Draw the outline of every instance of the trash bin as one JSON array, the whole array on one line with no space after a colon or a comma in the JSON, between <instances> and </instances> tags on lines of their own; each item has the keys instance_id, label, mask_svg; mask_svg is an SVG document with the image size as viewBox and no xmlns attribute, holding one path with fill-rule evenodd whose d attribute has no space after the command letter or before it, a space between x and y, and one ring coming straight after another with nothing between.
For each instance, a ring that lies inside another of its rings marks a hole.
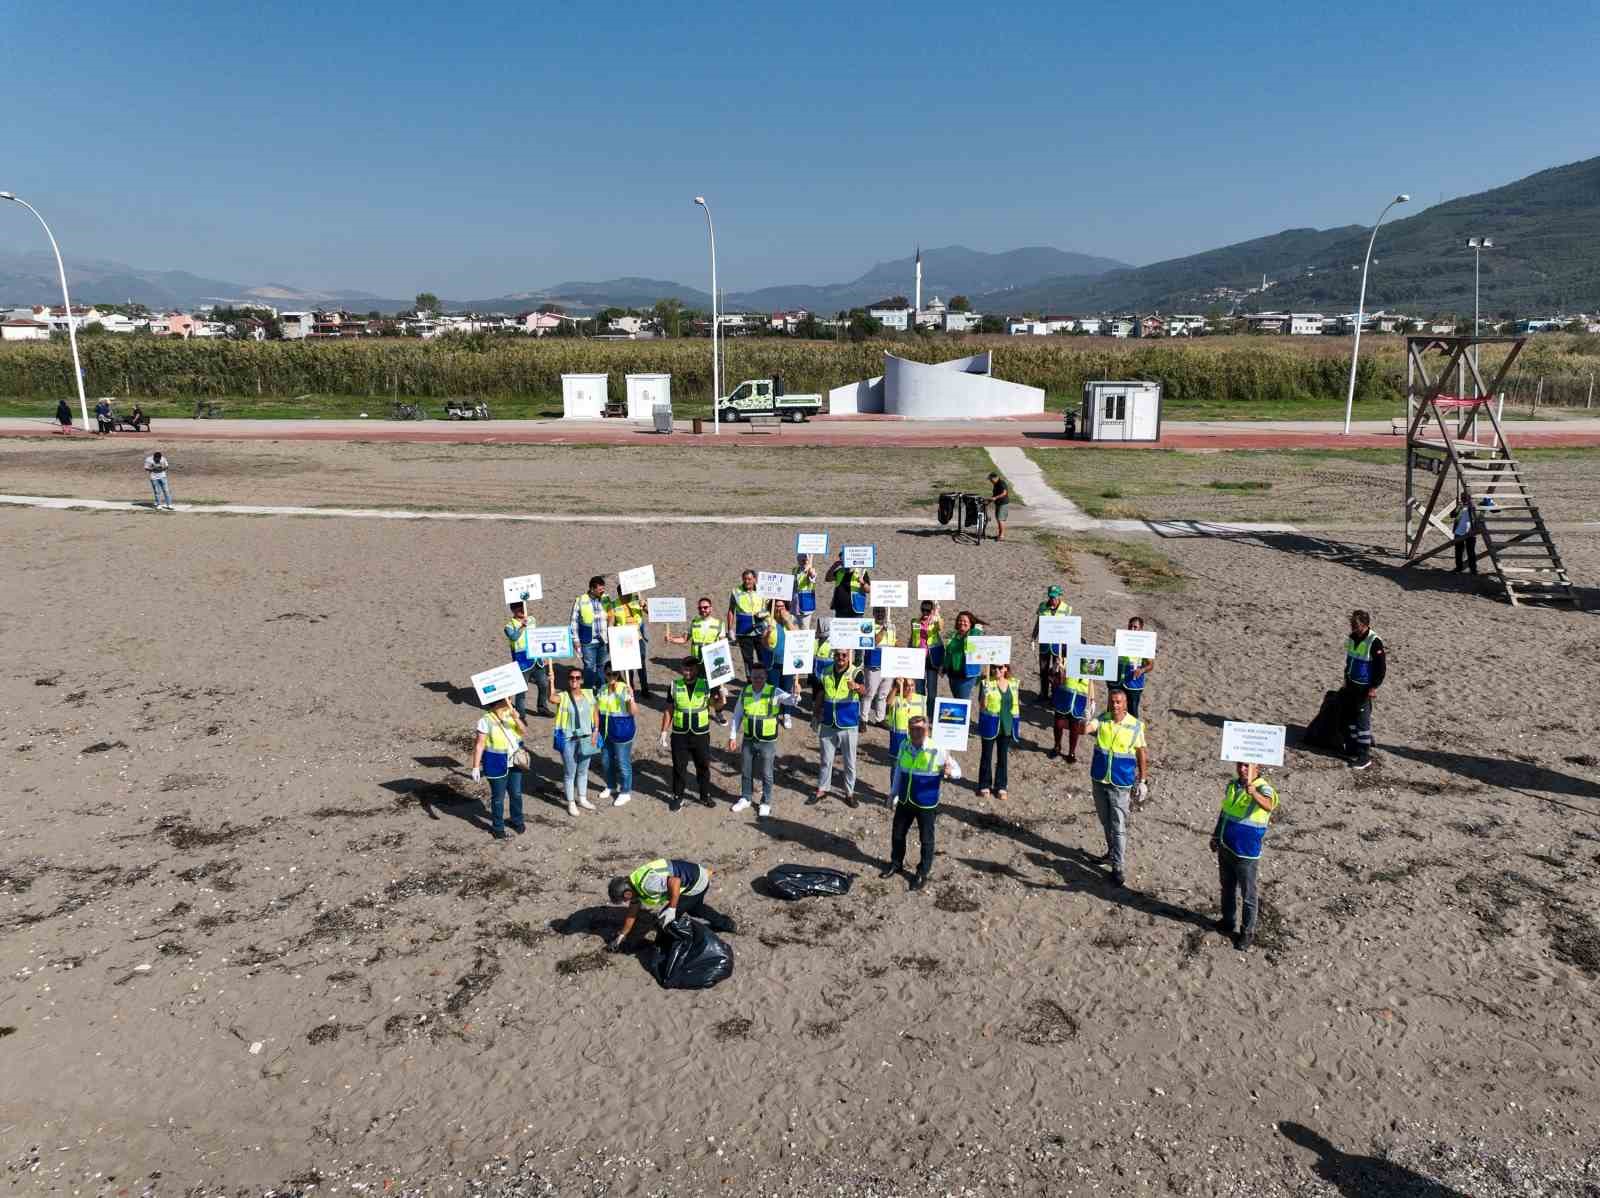
<instances>
[{"instance_id":1,"label":"trash bin","mask_svg":"<svg viewBox=\"0 0 1600 1198\"><path fill-rule=\"evenodd\" d=\"M1077 413L1073 412L1067 412L1064 417L1064 432L1067 439L1077 439Z\"/></svg>"},{"instance_id":2,"label":"trash bin","mask_svg":"<svg viewBox=\"0 0 1600 1198\"><path fill-rule=\"evenodd\" d=\"M701 418L693 418L692 423L692 434L699 435L703 434L703 422Z\"/></svg>"},{"instance_id":3,"label":"trash bin","mask_svg":"<svg viewBox=\"0 0 1600 1198\"><path fill-rule=\"evenodd\" d=\"M654 431L659 434L670 434L672 430L672 411L670 405L659 404L652 407Z\"/></svg>"}]
</instances>

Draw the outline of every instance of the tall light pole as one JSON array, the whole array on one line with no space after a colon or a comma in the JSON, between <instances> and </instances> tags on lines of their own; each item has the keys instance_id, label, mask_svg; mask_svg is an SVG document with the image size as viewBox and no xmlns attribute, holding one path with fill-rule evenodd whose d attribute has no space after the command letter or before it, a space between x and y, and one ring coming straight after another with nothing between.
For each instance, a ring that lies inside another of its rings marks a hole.
<instances>
[{"instance_id":1,"label":"tall light pole","mask_svg":"<svg viewBox=\"0 0 1600 1198\"><path fill-rule=\"evenodd\" d=\"M89 416L70 299L63 261L54 236L41 214L29 203L9 191L0 191L0 200L14 202L28 209L34 215L46 232L57 262L78 396L80 400L80 412L85 432L92 431Z\"/></svg>"},{"instance_id":2,"label":"tall light pole","mask_svg":"<svg viewBox=\"0 0 1600 1198\"><path fill-rule=\"evenodd\" d=\"M1467 243L1468 248L1473 249L1475 258L1474 275L1474 322L1473 335L1476 339L1482 329L1479 314L1479 285L1481 261L1481 252L1486 249L1492 249L1494 244L1491 238L1471 237ZM1475 344L1473 357L1475 370L1478 365L1478 348Z\"/></svg>"},{"instance_id":3,"label":"tall light pole","mask_svg":"<svg viewBox=\"0 0 1600 1198\"><path fill-rule=\"evenodd\" d=\"M1367 274L1379 225L1392 207L1409 200L1409 195L1403 193L1398 195L1385 206L1374 226L1363 265L1350 373L1343 433L1347 436L1351 430L1351 420L1361 333L1364 320L1364 298L1367 280Z\"/></svg>"},{"instance_id":4,"label":"tall light pole","mask_svg":"<svg viewBox=\"0 0 1600 1198\"><path fill-rule=\"evenodd\" d=\"M703 208L707 218L710 247L712 314L713 402L714 435L720 435L719 401L721 392L720 363L719 349L720 323L718 312L718 299L714 226L711 210L703 196L695 196L694 203Z\"/></svg>"}]
</instances>

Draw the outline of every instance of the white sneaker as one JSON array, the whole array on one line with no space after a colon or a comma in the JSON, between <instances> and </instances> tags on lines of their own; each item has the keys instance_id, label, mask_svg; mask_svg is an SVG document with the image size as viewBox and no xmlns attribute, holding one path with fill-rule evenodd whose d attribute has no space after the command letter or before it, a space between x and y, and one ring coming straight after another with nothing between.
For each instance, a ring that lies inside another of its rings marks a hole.
<instances>
[{"instance_id":1,"label":"white sneaker","mask_svg":"<svg viewBox=\"0 0 1600 1198\"><path fill-rule=\"evenodd\" d=\"M621 792L613 801L613 807L620 807L625 805L632 800L631 792Z\"/></svg>"},{"instance_id":2,"label":"white sneaker","mask_svg":"<svg viewBox=\"0 0 1600 1198\"><path fill-rule=\"evenodd\" d=\"M578 808L575 802L569 801L567 805L567 811L569 816L576 817L578 814Z\"/></svg>"},{"instance_id":3,"label":"white sneaker","mask_svg":"<svg viewBox=\"0 0 1600 1198\"><path fill-rule=\"evenodd\" d=\"M733 813L739 813L749 809L751 805L750 799L741 797L731 808Z\"/></svg>"},{"instance_id":4,"label":"white sneaker","mask_svg":"<svg viewBox=\"0 0 1600 1198\"><path fill-rule=\"evenodd\" d=\"M580 797L577 801L577 806L588 811L592 811L596 810L595 806L585 797Z\"/></svg>"},{"instance_id":5,"label":"white sneaker","mask_svg":"<svg viewBox=\"0 0 1600 1198\"><path fill-rule=\"evenodd\" d=\"M792 729L792 717L786 714L782 718L782 727L786 729Z\"/></svg>"},{"instance_id":6,"label":"white sneaker","mask_svg":"<svg viewBox=\"0 0 1600 1198\"><path fill-rule=\"evenodd\" d=\"M757 808L758 816L764 818L770 816L771 812L771 805L764 803Z\"/></svg>"},{"instance_id":7,"label":"white sneaker","mask_svg":"<svg viewBox=\"0 0 1600 1198\"><path fill-rule=\"evenodd\" d=\"M599 793L598 798L602 801L604 801L612 798L612 793L608 786Z\"/></svg>"}]
</instances>

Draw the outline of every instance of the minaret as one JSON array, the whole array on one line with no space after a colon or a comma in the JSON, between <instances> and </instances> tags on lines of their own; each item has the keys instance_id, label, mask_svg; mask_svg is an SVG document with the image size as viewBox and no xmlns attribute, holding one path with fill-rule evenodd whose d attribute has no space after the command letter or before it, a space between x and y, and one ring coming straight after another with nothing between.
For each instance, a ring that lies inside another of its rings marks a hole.
<instances>
[{"instance_id":1,"label":"minaret","mask_svg":"<svg viewBox=\"0 0 1600 1198\"><path fill-rule=\"evenodd\" d=\"M916 252L915 263L915 293L913 321L922 308L922 262L919 245Z\"/></svg>"}]
</instances>

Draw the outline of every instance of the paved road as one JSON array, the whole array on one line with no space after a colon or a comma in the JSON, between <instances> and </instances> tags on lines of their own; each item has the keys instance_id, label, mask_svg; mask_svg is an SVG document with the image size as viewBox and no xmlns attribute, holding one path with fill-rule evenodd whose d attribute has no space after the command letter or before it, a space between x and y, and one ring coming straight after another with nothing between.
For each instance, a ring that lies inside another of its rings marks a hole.
<instances>
[{"instance_id":1,"label":"paved road","mask_svg":"<svg viewBox=\"0 0 1600 1198\"><path fill-rule=\"evenodd\" d=\"M756 432L739 425L724 425L720 436L713 436L708 421L703 435L696 435L680 420L670 435L655 434L643 426L615 420L584 422L545 420L475 422L359 420L158 420L155 434L116 434L142 440L228 439L563 444L714 445L726 447L843 446L949 447L972 446L1087 448L1089 443L1065 440L1059 418L1039 420L916 421L878 417L823 417L773 433ZM1276 421L1164 422L1161 448L1392 448L1402 443L1386 421L1357 421L1350 436L1342 435L1340 422ZM1506 432L1514 446L1545 447L1600 446L1600 419L1506 421ZM0 437L51 435L55 423L48 419L0 418ZM1127 443L1116 448L1151 448L1149 443Z\"/></svg>"}]
</instances>

